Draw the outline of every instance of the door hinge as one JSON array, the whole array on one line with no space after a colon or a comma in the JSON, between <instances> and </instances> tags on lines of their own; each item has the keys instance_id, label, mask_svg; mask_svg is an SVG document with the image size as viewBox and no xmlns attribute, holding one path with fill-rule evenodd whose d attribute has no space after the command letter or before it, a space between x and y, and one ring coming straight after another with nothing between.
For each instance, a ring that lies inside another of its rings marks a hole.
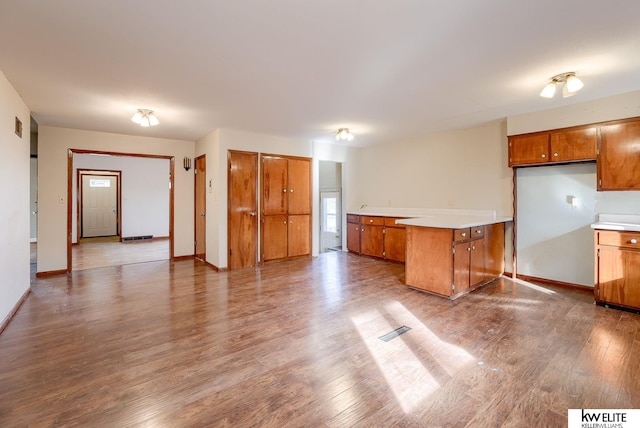
<instances>
[{"instance_id":1,"label":"door hinge","mask_svg":"<svg viewBox=\"0 0 640 428\"><path fill-rule=\"evenodd\" d=\"M452 254L455 255L456 254L456 250L455 247L452 247Z\"/></svg>"},{"instance_id":2,"label":"door hinge","mask_svg":"<svg viewBox=\"0 0 640 428\"><path fill-rule=\"evenodd\" d=\"M602 186L602 179L599 179L599 185Z\"/></svg>"},{"instance_id":3,"label":"door hinge","mask_svg":"<svg viewBox=\"0 0 640 428\"><path fill-rule=\"evenodd\" d=\"M383 251L382 256L385 257L386 257L386 251Z\"/></svg>"},{"instance_id":4,"label":"door hinge","mask_svg":"<svg viewBox=\"0 0 640 428\"><path fill-rule=\"evenodd\" d=\"M597 252L597 257L600 257L600 249L598 249Z\"/></svg>"},{"instance_id":5,"label":"door hinge","mask_svg":"<svg viewBox=\"0 0 640 428\"><path fill-rule=\"evenodd\" d=\"M229 254L231 257L232 253L232 249L229 249Z\"/></svg>"},{"instance_id":6,"label":"door hinge","mask_svg":"<svg viewBox=\"0 0 640 428\"><path fill-rule=\"evenodd\" d=\"M196 174L197 176L198 170L196 169L194 169L194 174Z\"/></svg>"},{"instance_id":7,"label":"door hinge","mask_svg":"<svg viewBox=\"0 0 640 428\"><path fill-rule=\"evenodd\" d=\"M452 284L451 288L452 292L455 291L455 284Z\"/></svg>"}]
</instances>

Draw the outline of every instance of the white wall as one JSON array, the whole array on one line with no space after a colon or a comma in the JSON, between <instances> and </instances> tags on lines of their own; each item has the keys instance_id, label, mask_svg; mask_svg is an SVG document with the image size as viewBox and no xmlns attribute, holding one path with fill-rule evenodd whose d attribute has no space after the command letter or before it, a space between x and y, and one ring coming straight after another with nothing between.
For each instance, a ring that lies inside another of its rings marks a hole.
<instances>
[{"instance_id":1,"label":"white wall","mask_svg":"<svg viewBox=\"0 0 640 428\"><path fill-rule=\"evenodd\" d=\"M524 257L518 254L518 273L536 277L593 286L593 241L587 242L585 232L567 235L568 231L560 226L568 220L569 212L562 214L560 210L550 229L543 236L534 237L538 232L531 222L520 223L520 216L544 218L553 207L551 203L525 205L521 207L519 201L517 210L518 250L526 251ZM507 122L508 135L513 135L640 116L640 90L629 93L533 113L508 117ZM582 174L585 183L591 183L590 191L594 195L584 202L584 218L596 219L599 213L624 214L636 214L640 212L640 191L620 191L596 192L596 174L592 163L590 176ZM527 180L538 179L542 183L549 180L549 185L556 189L566 188L572 180L570 175L559 175L550 166L554 179L547 179L540 176L545 170L523 173ZM560 266L554 267L552 261L547 259L547 255L557 253L558 244L567 247L580 247L584 251L564 254L565 268L574 272L559 274ZM530 238L536 239L535 248L525 248ZM518 191L520 192L520 173L518 173Z\"/></svg>"},{"instance_id":2,"label":"white wall","mask_svg":"<svg viewBox=\"0 0 640 428\"><path fill-rule=\"evenodd\" d=\"M213 180L213 189L211 193L207 193L207 221L206 225L207 233L206 256L207 261L217 267L224 268L228 267L227 234L227 156L228 150L232 150L305 157L312 157L312 143L241 131L226 129L218 129L196 142L196 157L204 153L207 158L207 180Z\"/></svg>"},{"instance_id":3,"label":"white wall","mask_svg":"<svg viewBox=\"0 0 640 428\"><path fill-rule=\"evenodd\" d=\"M37 158L30 158L30 242L37 242L37 214L32 214L35 212L37 213L37 174L38 162Z\"/></svg>"},{"instance_id":4,"label":"white wall","mask_svg":"<svg viewBox=\"0 0 640 428\"><path fill-rule=\"evenodd\" d=\"M531 168L518 168L517 173L517 232L517 273L524 275L593 287L594 283L594 253L593 232L590 226L596 219L596 164L592 162L575 164L546 166ZM575 207L571 203L571 197L578 198Z\"/></svg>"},{"instance_id":5,"label":"white wall","mask_svg":"<svg viewBox=\"0 0 640 428\"><path fill-rule=\"evenodd\" d=\"M88 154L74 154L73 191L73 201L77 201L77 169L117 170L121 171L122 203L122 237L152 235L156 237L169 237L169 186L170 164L169 159L119 156L100 156ZM77 242L78 204L74 203L72 208L73 234L72 242ZM178 160L177 167L181 168L182 161Z\"/></svg>"},{"instance_id":6,"label":"white wall","mask_svg":"<svg viewBox=\"0 0 640 428\"><path fill-rule=\"evenodd\" d=\"M512 171L507 165L506 122L494 121L484 126L430 135L415 141L393 143L359 149L355 160L358 172L358 200L350 200L349 211L357 211L361 205L381 207L490 209L496 210L498 215L512 216Z\"/></svg>"},{"instance_id":7,"label":"white wall","mask_svg":"<svg viewBox=\"0 0 640 428\"><path fill-rule=\"evenodd\" d=\"M341 163L331 161L327 161L321 160L319 163L319 190L327 189L331 190L336 189L340 189L342 185Z\"/></svg>"},{"instance_id":8,"label":"white wall","mask_svg":"<svg viewBox=\"0 0 640 428\"><path fill-rule=\"evenodd\" d=\"M29 289L30 281L30 252L29 248L30 232L29 218L30 214L29 194L30 190L30 110L0 70L0 149L2 153L0 157L0 181L4 184L2 193L3 201L0 210L0 280L0 322L4 321L23 295ZM19 118L23 125L22 139L14 133L15 117Z\"/></svg>"},{"instance_id":9,"label":"white wall","mask_svg":"<svg viewBox=\"0 0 640 428\"><path fill-rule=\"evenodd\" d=\"M38 183L39 193L38 256L37 264L38 272L43 272L67 269L66 253L67 209L67 158L69 149L80 149L124 153L162 155L175 157L174 222L174 256L193 255L193 233L194 227L193 204L194 180L193 169L187 172L181 167L183 157L193 157L195 145L192 141L133 136L45 126L39 126L39 170Z\"/></svg>"}]
</instances>

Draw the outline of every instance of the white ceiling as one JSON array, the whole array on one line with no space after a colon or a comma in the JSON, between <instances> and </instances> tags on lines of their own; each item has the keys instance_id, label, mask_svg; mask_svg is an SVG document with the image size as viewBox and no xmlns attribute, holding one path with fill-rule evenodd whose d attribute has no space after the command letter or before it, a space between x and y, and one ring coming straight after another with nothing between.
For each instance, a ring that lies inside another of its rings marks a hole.
<instances>
[{"instance_id":1,"label":"white ceiling","mask_svg":"<svg viewBox=\"0 0 640 428\"><path fill-rule=\"evenodd\" d=\"M216 128L231 128L309 141L331 141L338 127L350 127L356 136L353 145L373 144L420 137L433 132L469 127L510 115L542 110L640 89L640 1L550 0L523 1L509 0L236 0L115 0L105 1L55 0L0 0L0 68L28 105L39 124L157 137L197 140ZM552 75L575 70L586 86L572 98L545 100L537 95ZM139 106L155 110L161 122L156 128L140 128L129 120Z\"/></svg>"}]
</instances>

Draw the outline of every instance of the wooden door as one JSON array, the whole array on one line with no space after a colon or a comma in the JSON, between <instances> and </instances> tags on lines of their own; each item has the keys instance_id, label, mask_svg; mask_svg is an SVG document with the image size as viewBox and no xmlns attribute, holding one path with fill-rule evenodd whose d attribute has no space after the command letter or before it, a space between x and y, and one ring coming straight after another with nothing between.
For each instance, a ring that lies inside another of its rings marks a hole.
<instances>
[{"instance_id":1,"label":"wooden door","mask_svg":"<svg viewBox=\"0 0 640 428\"><path fill-rule=\"evenodd\" d=\"M582 129L567 131L556 132L551 134L550 141L551 153L550 160L558 162L584 160L596 160L596 148L597 144L596 137L596 127Z\"/></svg>"},{"instance_id":2,"label":"wooden door","mask_svg":"<svg viewBox=\"0 0 640 428\"><path fill-rule=\"evenodd\" d=\"M596 299L601 301L633 308L640 309L640 253L639 251L600 246L598 256L596 261L597 283L597 290Z\"/></svg>"},{"instance_id":3,"label":"wooden door","mask_svg":"<svg viewBox=\"0 0 640 428\"><path fill-rule=\"evenodd\" d=\"M347 223L347 247L348 251L358 254L360 253L360 223Z\"/></svg>"},{"instance_id":4,"label":"wooden door","mask_svg":"<svg viewBox=\"0 0 640 428\"><path fill-rule=\"evenodd\" d=\"M257 177L258 157L257 153L229 151L228 156L228 263L229 269L236 269L257 264L257 233L258 229L257 214Z\"/></svg>"},{"instance_id":5,"label":"wooden door","mask_svg":"<svg viewBox=\"0 0 640 428\"><path fill-rule=\"evenodd\" d=\"M286 215L274 215L272 216L264 216L262 220L262 226L263 236L262 245L262 260L266 262L272 260L284 258L288 256L288 219Z\"/></svg>"},{"instance_id":6,"label":"wooden door","mask_svg":"<svg viewBox=\"0 0 640 428\"><path fill-rule=\"evenodd\" d=\"M289 205L288 210L289 214L310 214L311 210L310 190L311 188L310 165L310 161L306 159L289 159L288 164L288 171Z\"/></svg>"},{"instance_id":7,"label":"wooden door","mask_svg":"<svg viewBox=\"0 0 640 428\"><path fill-rule=\"evenodd\" d=\"M305 255L310 255L310 215L290 215L288 218L288 257L293 257Z\"/></svg>"},{"instance_id":8,"label":"wooden door","mask_svg":"<svg viewBox=\"0 0 640 428\"><path fill-rule=\"evenodd\" d=\"M385 257L387 259L401 262L405 262L406 248L406 232L405 228L397 227L385 227L384 245Z\"/></svg>"},{"instance_id":9,"label":"wooden door","mask_svg":"<svg viewBox=\"0 0 640 428\"><path fill-rule=\"evenodd\" d=\"M498 223L485 226L485 237L484 252L486 280L487 279L498 277L504 273L505 257L505 223Z\"/></svg>"},{"instance_id":10,"label":"wooden door","mask_svg":"<svg viewBox=\"0 0 640 428\"><path fill-rule=\"evenodd\" d=\"M538 134L536 135L532 135L514 136L509 138L509 166L518 165L543 163L549 161L548 151L549 149L549 134Z\"/></svg>"},{"instance_id":11,"label":"wooden door","mask_svg":"<svg viewBox=\"0 0 640 428\"><path fill-rule=\"evenodd\" d=\"M485 252L484 248L485 240L484 238L471 241L469 245L471 249L470 254L469 281L470 287L481 283L485 281Z\"/></svg>"},{"instance_id":12,"label":"wooden door","mask_svg":"<svg viewBox=\"0 0 640 428\"><path fill-rule=\"evenodd\" d=\"M82 215L82 238L94 237L116 236L118 233L117 223L118 213L118 186L117 177L112 175L82 175L82 191L81 195Z\"/></svg>"},{"instance_id":13,"label":"wooden door","mask_svg":"<svg viewBox=\"0 0 640 428\"><path fill-rule=\"evenodd\" d=\"M457 294L468 290L470 285L469 278L470 259L469 255L470 249L470 243L468 242L455 244L455 250L453 266L453 284L456 287L452 294Z\"/></svg>"},{"instance_id":14,"label":"wooden door","mask_svg":"<svg viewBox=\"0 0 640 428\"><path fill-rule=\"evenodd\" d=\"M361 227L361 237L360 246L361 254L383 258L383 241L384 237L383 232L383 226L367 225L363 224Z\"/></svg>"},{"instance_id":15,"label":"wooden door","mask_svg":"<svg viewBox=\"0 0 640 428\"><path fill-rule=\"evenodd\" d=\"M640 140L640 121L629 122L611 125L601 127L601 133L600 152L597 163L598 175L598 190L640 190L640 158L639 154Z\"/></svg>"},{"instance_id":16,"label":"wooden door","mask_svg":"<svg viewBox=\"0 0 640 428\"><path fill-rule=\"evenodd\" d=\"M194 177L195 183L195 207L194 211L195 217L194 222L195 226L194 241L194 254L196 258L202 261L206 261L206 173L206 158L203 154L195 159Z\"/></svg>"},{"instance_id":17,"label":"wooden door","mask_svg":"<svg viewBox=\"0 0 640 428\"><path fill-rule=\"evenodd\" d=\"M289 190L287 181L288 177L288 161L284 158L266 156L262 158L262 211L263 215L282 215L287 214L288 206L287 202Z\"/></svg>"}]
</instances>

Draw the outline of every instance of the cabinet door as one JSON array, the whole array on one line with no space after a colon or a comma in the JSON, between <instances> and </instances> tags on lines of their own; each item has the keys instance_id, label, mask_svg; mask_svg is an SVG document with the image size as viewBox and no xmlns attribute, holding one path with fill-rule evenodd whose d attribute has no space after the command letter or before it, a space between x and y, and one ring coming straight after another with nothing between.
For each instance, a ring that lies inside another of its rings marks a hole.
<instances>
[{"instance_id":1,"label":"cabinet door","mask_svg":"<svg viewBox=\"0 0 640 428\"><path fill-rule=\"evenodd\" d=\"M310 160L289 159L288 168L288 185L289 197L288 206L289 214L310 214L310 164Z\"/></svg>"},{"instance_id":2,"label":"cabinet door","mask_svg":"<svg viewBox=\"0 0 640 428\"><path fill-rule=\"evenodd\" d=\"M537 134L535 135L526 135L509 137L509 166L543 163L549 161L549 134Z\"/></svg>"},{"instance_id":3,"label":"cabinet door","mask_svg":"<svg viewBox=\"0 0 640 428\"><path fill-rule=\"evenodd\" d=\"M596 152L597 143L596 134L596 127L583 129L557 132L551 134L550 144L551 150L550 161L562 162L586 160L596 160Z\"/></svg>"},{"instance_id":4,"label":"cabinet door","mask_svg":"<svg viewBox=\"0 0 640 428\"><path fill-rule=\"evenodd\" d=\"M377 226L361 225L361 254L377 257L383 257L383 226Z\"/></svg>"},{"instance_id":5,"label":"cabinet door","mask_svg":"<svg viewBox=\"0 0 640 428\"><path fill-rule=\"evenodd\" d=\"M347 223L347 247L348 251L358 254L360 253L360 227L359 223Z\"/></svg>"},{"instance_id":6,"label":"cabinet door","mask_svg":"<svg viewBox=\"0 0 640 428\"><path fill-rule=\"evenodd\" d=\"M633 308L640 309L640 252L632 250L620 249L616 247L599 247L599 254L597 258L596 300Z\"/></svg>"},{"instance_id":7,"label":"cabinet door","mask_svg":"<svg viewBox=\"0 0 640 428\"><path fill-rule=\"evenodd\" d=\"M505 223L496 223L498 224L486 225L485 228L485 233L484 252L486 280L498 277L504 273L505 245Z\"/></svg>"},{"instance_id":8,"label":"cabinet door","mask_svg":"<svg viewBox=\"0 0 640 428\"><path fill-rule=\"evenodd\" d=\"M288 234L287 215L279 215L277 216L263 216L263 243L263 261L267 261L287 257L288 251L288 241L287 236Z\"/></svg>"},{"instance_id":9,"label":"cabinet door","mask_svg":"<svg viewBox=\"0 0 640 428\"><path fill-rule=\"evenodd\" d=\"M640 190L640 121L601 126L600 152L597 163L598 177L598 190Z\"/></svg>"},{"instance_id":10,"label":"cabinet door","mask_svg":"<svg viewBox=\"0 0 640 428\"><path fill-rule=\"evenodd\" d=\"M471 249L470 254L470 259L469 276L470 286L474 286L483 282L487 279L485 268L485 239L476 239L469 243Z\"/></svg>"},{"instance_id":11,"label":"cabinet door","mask_svg":"<svg viewBox=\"0 0 640 428\"><path fill-rule=\"evenodd\" d=\"M453 284L455 287L453 294L456 294L464 292L468 290L470 286L470 279L469 275L470 263L470 257L469 253L471 248L469 242L455 244L455 250L453 268Z\"/></svg>"},{"instance_id":12,"label":"cabinet door","mask_svg":"<svg viewBox=\"0 0 640 428\"><path fill-rule=\"evenodd\" d=\"M274 157L263 157L262 176L262 211L264 215L280 215L287 214L288 187L287 184L287 159Z\"/></svg>"},{"instance_id":13,"label":"cabinet door","mask_svg":"<svg viewBox=\"0 0 640 428\"><path fill-rule=\"evenodd\" d=\"M308 255L310 252L310 215L290 215L288 218L288 256L291 257L304 255Z\"/></svg>"},{"instance_id":14,"label":"cabinet door","mask_svg":"<svg viewBox=\"0 0 640 428\"><path fill-rule=\"evenodd\" d=\"M406 246L406 231L404 228L386 227L384 237L384 253L386 259L402 262L405 262Z\"/></svg>"}]
</instances>

